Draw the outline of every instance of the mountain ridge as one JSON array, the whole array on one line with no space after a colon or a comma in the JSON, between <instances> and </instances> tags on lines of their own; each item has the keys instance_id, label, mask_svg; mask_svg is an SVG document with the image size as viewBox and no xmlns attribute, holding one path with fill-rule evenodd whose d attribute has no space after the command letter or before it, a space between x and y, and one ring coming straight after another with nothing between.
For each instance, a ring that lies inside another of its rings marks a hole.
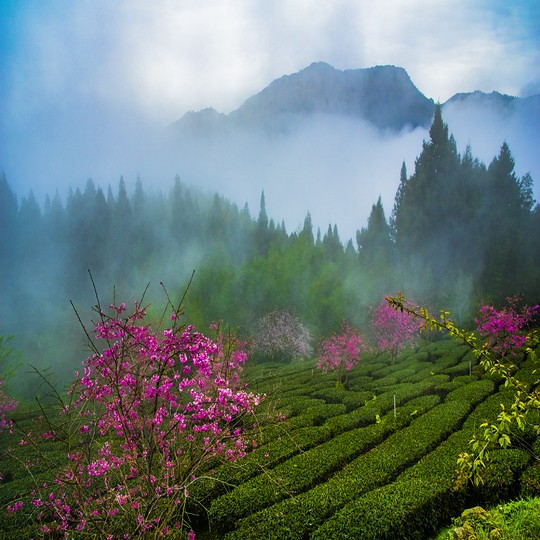
<instances>
[{"instance_id":1,"label":"mountain ridge","mask_svg":"<svg viewBox=\"0 0 540 540\"><path fill-rule=\"evenodd\" d=\"M295 122L304 120L315 115L339 116L365 120L380 130L400 131L408 128L429 127L435 106L434 100L425 96L416 86L404 68L392 65L381 65L365 68L340 70L324 62L314 62L302 70L276 78L259 92L247 98L240 107L228 114L223 114L210 107L197 111L190 111L171 124L172 128L181 134L200 136L217 136L241 129L255 129L272 132L287 132ZM484 106L494 106L503 113L518 110L540 116L540 95L521 98L497 92L487 93L477 90L473 92L458 93L443 103L443 110L446 105L461 106L466 103Z\"/></svg>"}]
</instances>

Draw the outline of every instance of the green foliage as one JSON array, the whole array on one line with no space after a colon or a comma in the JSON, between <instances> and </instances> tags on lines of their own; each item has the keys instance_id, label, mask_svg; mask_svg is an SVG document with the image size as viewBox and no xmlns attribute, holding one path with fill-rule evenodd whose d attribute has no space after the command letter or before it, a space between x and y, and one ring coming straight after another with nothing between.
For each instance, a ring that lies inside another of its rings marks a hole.
<instances>
[{"instance_id":1,"label":"green foliage","mask_svg":"<svg viewBox=\"0 0 540 540\"><path fill-rule=\"evenodd\" d=\"M303 538L348 502L390 481L399 472L434 448L443 439L456 428L469 412L470 404L463 402L453 402L438 405L411 422L409 426L390 436L370 451L353 460L326 482L318 485L312 489L254 514L240 521L234 534L228 535L227 538ZM373 430L385 424L374 424Z\"/></svg>"},{"instance_id":2,"label":"green foliage","mask_svg":"<svg viewBox=\"0 0 540 540\"><path fill-rule=\"evenodd\" d=\"M520 495L525 498L530 497L536 497L540 496L540 464L536 462L525 470L522 475L520 481Z\"/></svg>"},{"instance_id":3,"label":"green foliage","mask_svg":"<svg viewBox=\"0 0 540 540\"><path fill-rule=\"evenodd\" d=\"M451 336L469 345L479 361L481 369L489 373L490 377L498 383L504 383L505 388L513 389L514 400L510 407L504 403L500 403L500 409L494 422L491 418L480 425L481 435L474 434L470 442L471 451L461 453L457 461L460 471L457 486L471 480L477 485L484 483L483 471L491 458L490 449L499 447L505 450L512 445L513 430L528 431L536 435L540 434L540 401L538 393L540 389L533 370L528 367L521 370L521 380L516 375L517 368L510 360L519 346L526 344L525 352L529 357L529 361L534 363L536 359L536 348L540 339L538 331L533 329L525 337L519 334L521 327L529 321L537 307L532 308L525 307L521 313L516 310L513 304L506 310L498 311L488 306L481 309L490 315L483 320L482 327L489 338L482 345L478 345L478 336L473 332L458 329L448 317L448 312L441 311L439 317L432 317L426 308L416 309L407 305L403 295L387 299L395 309L404 310L420 318L423 322L423 327L429 330L433 329L446 331ZM465 361L445 371L458 373ZM502 327L506 330L499 338Z\"/></svg>"},{"instance_id":4,"label":"green foliage","mask_svg":"<svg viewBox=\"0 0 540 540\"><path fill-rule=\"evenodd\" d=\"M188 511L197 515L192 522L203 531L210 521L212 539L240 539L367 538L427 538L467 507L505 497L532 492L539 476L524 448L533 444L531 437L520 439L525 447L496 452L486 469L484 483L476 488L464 486L456 491L456 460L483 422L499 414L501 402L509 409L513 402L513 391L502 387L498 393L492 379L479 380L466 374L452 378L436 371L450 367L463 357L464 348L435 343L421 347L422 355L419 359L412 353L392 366L380 363L367 364L351 370L351 385L356 381L360 390L339 391L312 374L310 366L253 366L246 368L246 377L257 381L257 391L269 393L259 420L263 426L256 449L238 462L216 466L191 486ZM0 487L0 504L9 504L30 487L23 466L0 459L0 471L13 474ZM22 515L0 527L10 539L23 523ZM382 387L377 384L397 375L408 379L423 375L417 382L400 382ZM524 379L530 380L533 363L528 359L520 368ZM44 470L43 482L47 479L48 471ZM49 450L54 458L53 442ZM397 408L394 417L394 396Z\"/></svg>"},{"instance_id":5,"label":"green foliage","mask_svg":"<svg viewBox=\"0 0 540 540\"><path fill-rule=\"evenodd\" d=\"M469 538L473 540L488 540L494 538L502 540L531 540L540 537L540 500L536 498L529 500L519 500L495 507L487 511L480 506L464 510L459 518L454 519L452 527L443 531L438 535L436 540L454 540L458 538Z\"/></svg>"}]
</instances>

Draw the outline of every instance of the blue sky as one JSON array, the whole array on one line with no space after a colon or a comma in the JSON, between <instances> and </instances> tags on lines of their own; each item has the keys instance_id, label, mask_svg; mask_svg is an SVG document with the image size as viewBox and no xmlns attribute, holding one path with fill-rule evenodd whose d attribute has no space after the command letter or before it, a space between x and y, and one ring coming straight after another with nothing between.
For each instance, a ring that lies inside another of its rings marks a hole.
<instances>
[{"instance_id":1,"label":"blue sky","mask_svg":"<svg viewBox=\"0 0 540 540\"><path fill-rule=\"evenodd\" d=\"M382 0L113 0L1 0L0 5L0 169L4 169L11 184L23 192L48 184L50 193L56 187L83 183L88 176L109 175L110 182L121 174L120 166L105 174L107 161L113 162L121 146L128 141L132 151L139 149L136 134L162 128L182 116L185 112L211 106L227 114L279 76L297 71L316 61L324 61L340 69L368 67L381 64L394 64L405 68L418 88L428 97L443 102L456 93L476 90L495 91L521 96L540 93L540 2L536 0Z\"/></svg>"}]
</instances>

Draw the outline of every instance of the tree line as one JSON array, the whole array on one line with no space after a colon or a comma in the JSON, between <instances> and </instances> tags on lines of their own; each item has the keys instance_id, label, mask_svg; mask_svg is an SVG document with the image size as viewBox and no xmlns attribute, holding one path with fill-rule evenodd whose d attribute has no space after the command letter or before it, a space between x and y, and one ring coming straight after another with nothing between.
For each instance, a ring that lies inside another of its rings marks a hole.
<instances>
[{"instance_id":1,"label":"tree line","mask_svg":"<svg viewBox=\"0 0 540 540\"><path fill-rule=\"evenodd\" d=\"M357 231L356 242L342 243L336 225L314 232L309 212L301 229L288 233L284 223L277 224L267 215L263 191L257 216L217 194L211 196L188 187L177 177L168 193L147 193L140 178L129 195L122 177L115 192L110 186L106 192L89 179L84 188L70 189L64 204L58 191L40 207L32 191L19 202L4 173L0 178L0 285L2 334L24 335L32 354L47 354L48 343L60 339L58 332L67 331L59 311L69 313L69 299L92 302L88 268L103 293L115 284L117 294L127 301L139 295L147 282L163 283L180 295L196 270L184 303L188 319L200 328L222 319L246 334L264 314L277 309L293 312L318 336L328 336L339 329L343 321L361 327L371 306L377 306L383 295L399 290L423 305L448 309L465 325L481 304L498 305L514 293L522 293L528 303L537 303L540 296L540 209L534 202L531 176L516 177L511 149L503 142L499 155L487 166L474 157L469 147L461 156L438 107L428 136L409 176L404 163L393 207L388 219L380 199L374 204L366 226Z\"/></svg>"}]
</instances>

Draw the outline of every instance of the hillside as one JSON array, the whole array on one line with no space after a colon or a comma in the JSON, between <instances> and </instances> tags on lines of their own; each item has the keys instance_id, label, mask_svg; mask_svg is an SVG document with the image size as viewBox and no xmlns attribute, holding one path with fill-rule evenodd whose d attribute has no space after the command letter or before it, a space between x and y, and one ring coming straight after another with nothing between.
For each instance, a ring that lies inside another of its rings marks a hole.
<instances>
[{"instance_id":1,"label":"hillside","mask_svg":"<svg viewBox=\"0 0 540 540\"><path fill-rule=\"evenodd\" d=\"M248 367L245 376L251 390L268 394L256 415L260 424L258 447L239 462L219 466L190 485L189 508L191 525L200 539L214 540L285 539L430 539L465 508L481 504L494 504L520 495L529 496L535 492L536 469L529 453L534 439L528 436L511 449L495 451L492 464L485 470L483 486L455 489L456 460L484 419L494 417L500 410L500 403L510 404L511 395L497 379L483 375L472 352L453 340L422 342L417 348L404 350L393 365L387 353L370 353L349 374L347 390L336 388L334 374L322 375L312 362L284 365L265 363ZM6 477L0 497L3 506L26 490L28 479L25 468L15 462L2 462L2 471ZM13 531L31 530L24 510L2 524L0 538L9 538ZM528 384L534 379L531 361L519 360L521 380ZM58 442L46 445L47 455L58 460ZM18 413L17 419L24 424L26 415Z\"/></svg>"},{"instance_id":2,"label":"hillside","mask_svg":"<svg viewBox=\"0 0 540 540\"><path fill-rule=\"evenodd\" d=\"M213 538L238 539L334 539L428 538L466 507L498 502L528 491L526 469L532 463L525 447L498 452L481 488L454 490L456 462L459 453L467 449L468 442L482 420L493 416L511 396L496 381L481 377L473 354L455 342L439 341L404 352L396 364L391 366L386 355L369 355L364 365L351 371L348 391L336 390L332 376L322 377L311 364L277 368L259 367L253 388L269 392L271 402L287 415L287 420L265 433L266 443L246 458L246 468L222 468L217 471L217 479L233 484L226 487L216 480L200 485L196 492L208 513ZM532 366L524 362L521 367L524 380L530 378Z\"/></svg>"}]
</instances>

